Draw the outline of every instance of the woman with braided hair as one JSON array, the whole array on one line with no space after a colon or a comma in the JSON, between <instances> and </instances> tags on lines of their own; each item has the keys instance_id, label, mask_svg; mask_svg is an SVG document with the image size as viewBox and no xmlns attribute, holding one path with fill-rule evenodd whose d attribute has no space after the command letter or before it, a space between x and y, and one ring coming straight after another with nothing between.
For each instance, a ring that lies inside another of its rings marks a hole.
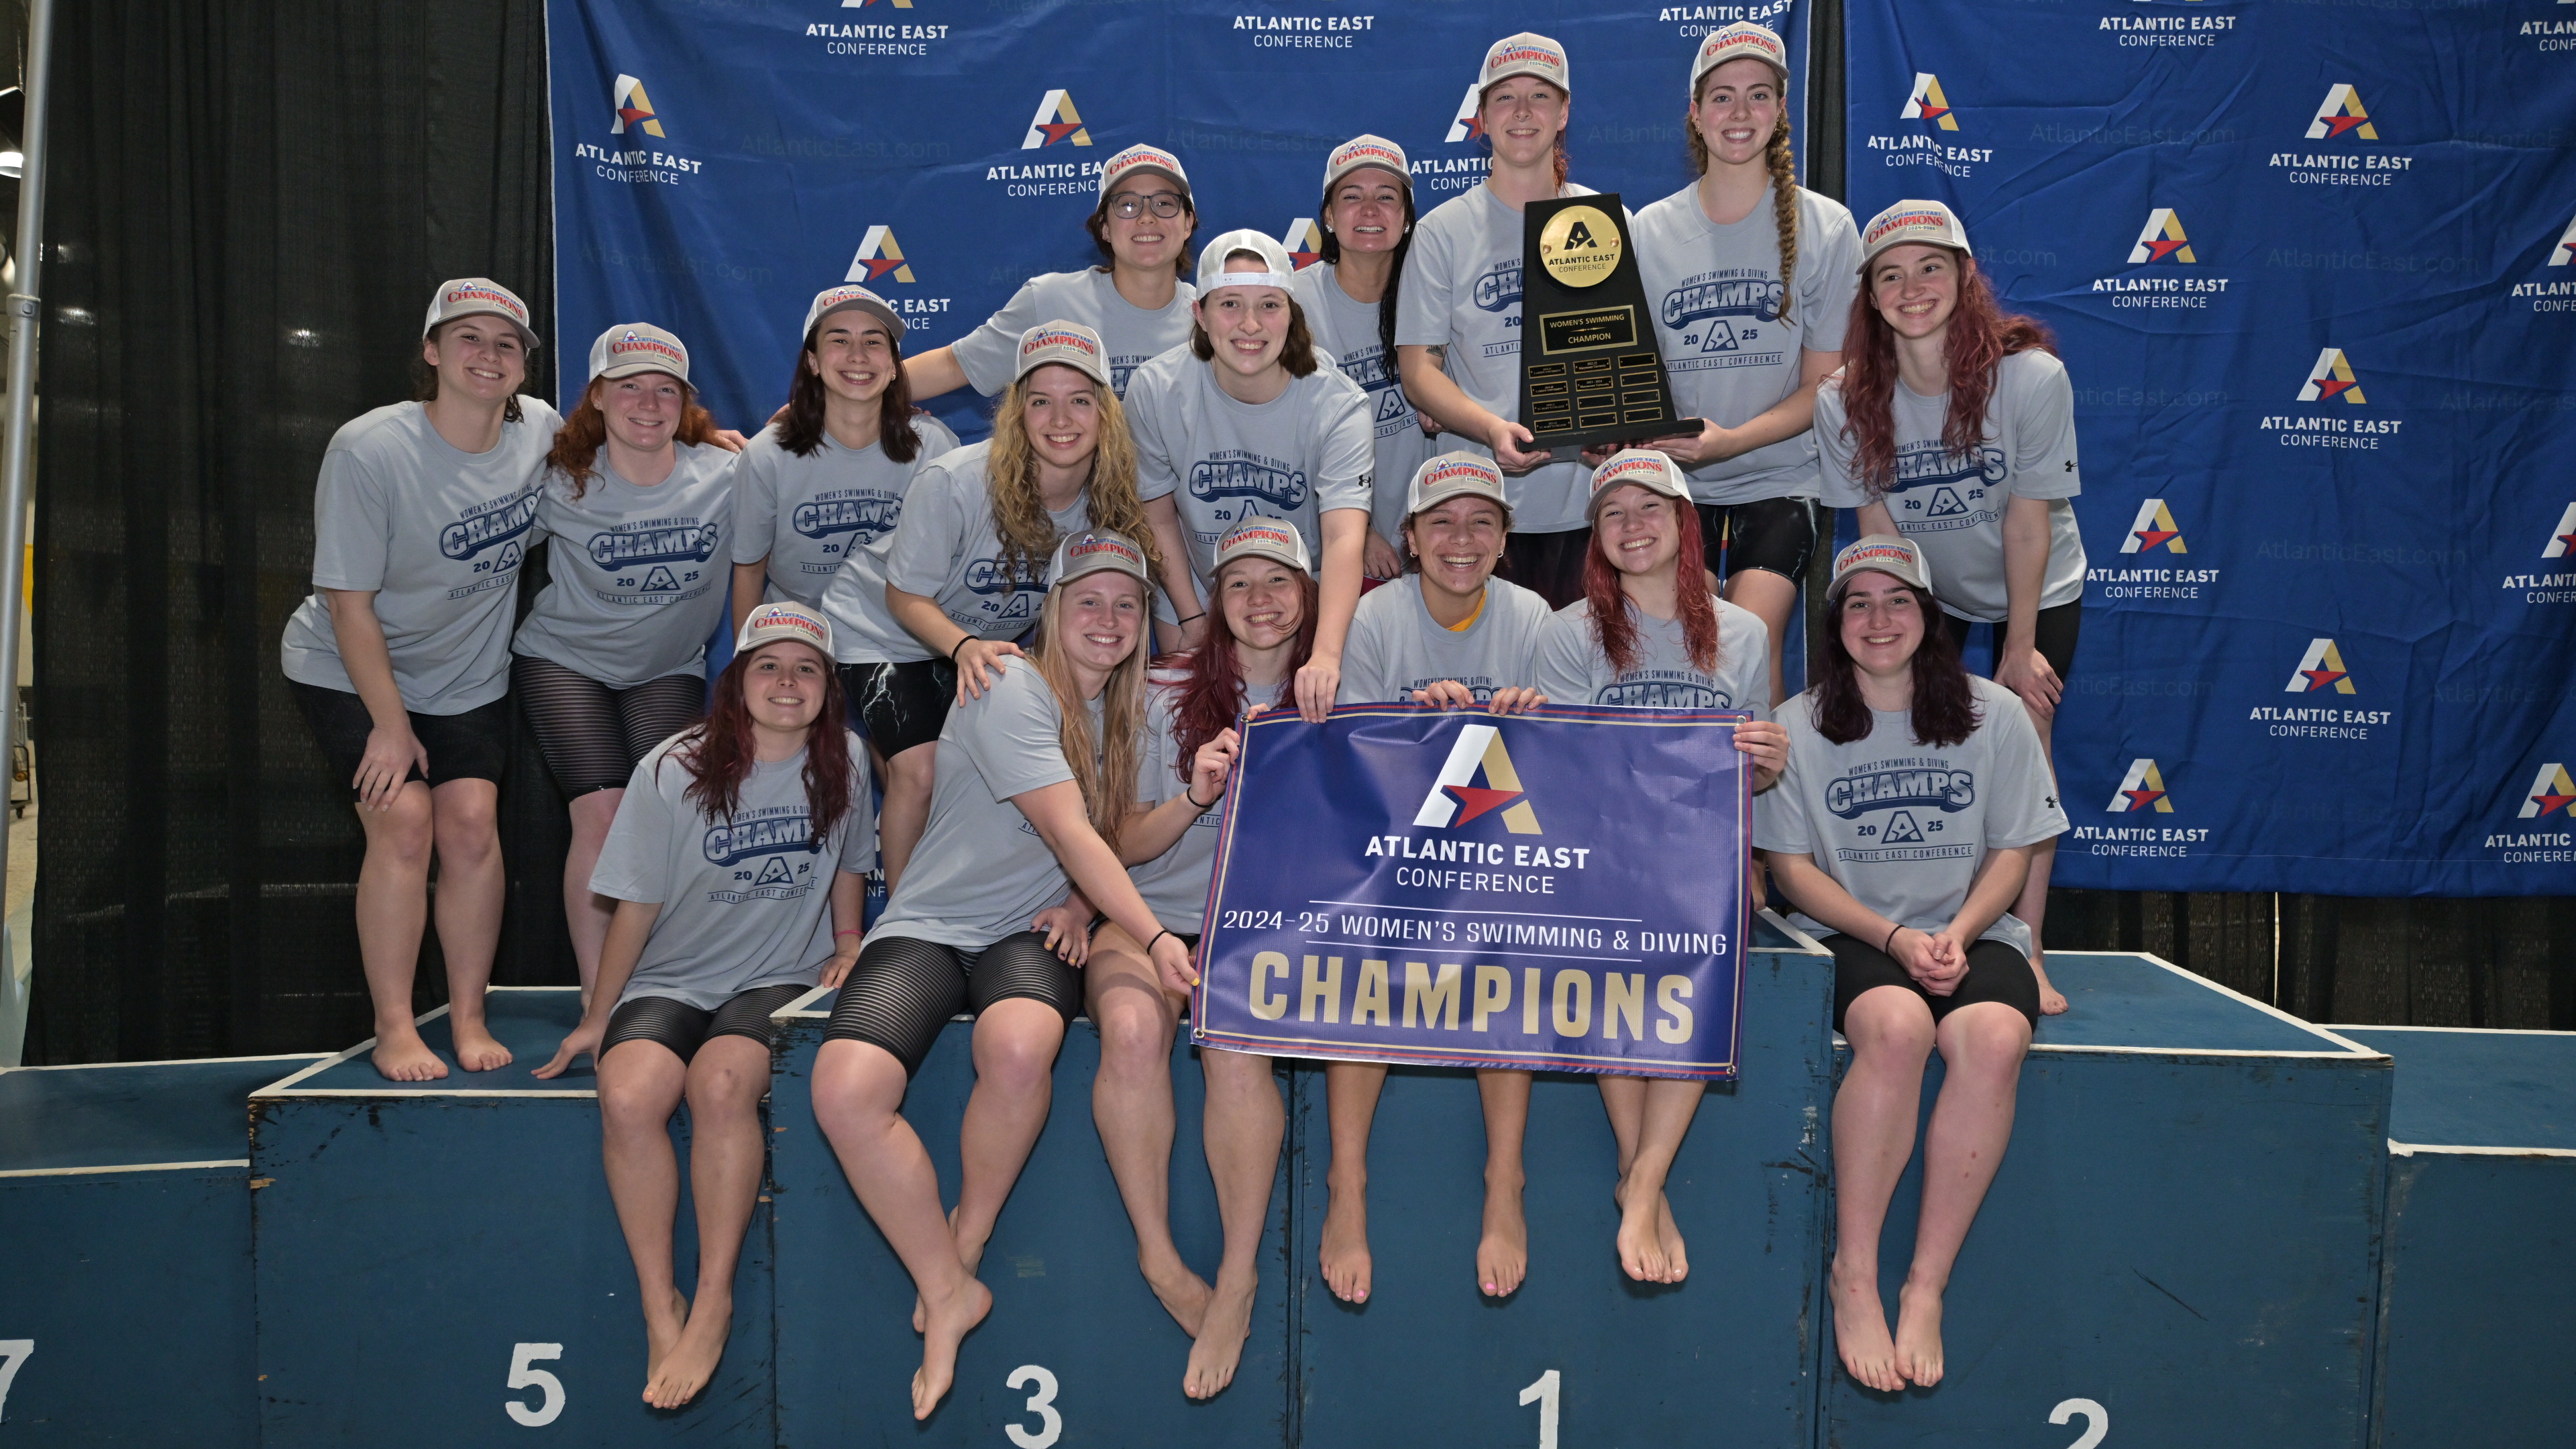
<instances>
[{"instance_id":1,"label":"woman with braided hair","mask_svg":"<svg viewBox=\"0 0 2576 1449\"><path fill-rule=\"evenodd\" d=\"M1811 430L1815 389L1838 366L1859 264L1859 239L1847 208L1798 185L1785 100L1785 49L1778 35L1759 25L1736 22L1709 35L1692 63L1686 133L1698 181L1638 212L1634 226L1638 258L1679 410L1707 420L1699 434L1649 445L1675 458L1689 478L1709 568L1722 580L1722 598L1761 617L1770 640L1769 705L1782 700L1783 637L1822 524L1818 456Z\"/></svg>"}]
</instances>

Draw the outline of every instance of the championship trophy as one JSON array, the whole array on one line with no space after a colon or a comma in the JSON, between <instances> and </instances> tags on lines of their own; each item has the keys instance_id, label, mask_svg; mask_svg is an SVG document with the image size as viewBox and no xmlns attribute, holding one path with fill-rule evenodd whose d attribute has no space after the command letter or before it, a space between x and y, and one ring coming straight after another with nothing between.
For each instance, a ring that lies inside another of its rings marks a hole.
<instances>
[{"instance_id":1,"label":"championship trophy","mask_svg":"<svg viewBox=\"0 0 2576 1449\"><path fill-rule=\"evenodd\" d=\"M1534 435L1534 446L1564 459L1601 445L1623 446L1698 433L1701 420L1676 416L1667 374L1657 350L1652 316L1617 194L1594 194L1536 202L1526 206L1523 275L1520 420Z\"/></svg>"}]
</instances>

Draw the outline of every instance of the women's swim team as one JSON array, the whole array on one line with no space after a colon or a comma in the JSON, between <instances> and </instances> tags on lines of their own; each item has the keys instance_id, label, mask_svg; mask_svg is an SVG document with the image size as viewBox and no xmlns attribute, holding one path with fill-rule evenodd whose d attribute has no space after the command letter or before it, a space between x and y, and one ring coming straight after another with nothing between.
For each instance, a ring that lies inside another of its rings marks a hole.
<instances>
[{"instance_id":1,"label":"women's swim team","mask_svg":"<svg viewBox=\"0 0 2576 1449\"><path fill-rule=\"evenodd\" d=\"M1523 208L1569 194L1570 65L1556 41L1524 32L1491 46L1475 78L1491 169L1481 185L1420 215L1401 147L1360 134L1325 159L1317 265L1252 229L1204 242L1181 159L1138 145L1105 162L1087 228L1099 265L1038 277L960 341L907 356L899 311L859 284L813 297L782 410L746 439L699 405L684 339L644 320L602 332L569 415L521 392L538 339L521 298L488 278L442 283L425 315L415 395L341 427L317 482L314 590L286 626L283 671L367 838L356 909L381 1074L402 1082L448 1073L411 1021L413 962L434 923L448 978L455 1063L473 1073L509 1064L483 1013L505 894L495 812L514 707L562 794L571 832L563 892L585 1012L538 1077L595 1060L606 1172L641 1287L651 1405L681 1406L711 1381L729 1331L734 1270L759 1191L773 1012L832 987L813 1110L861 1203L916 1283L917 1417L948 1392L959 1342L991 1309L979 1259L1044 1122L1067 1023L1087 1013L1102 1039L1091 1107L1149 1285L1191 1341L1181 1388L1201 1400L1226 1389L1244 1345L1285 1117L1270 1058L1209 1049L1202 1132L1225 1235L1212 1279L1183 1260L1168 1223L1172 1060L1243 714L1395 700L1508 714L1548 702L1733 709L1757 789L1752 847L1774 897L1835 956L1834 1021L1854 1053L1834 1103L1835 1337L1846 1372L1873 1390L1938 1383L1946 1280L2010 1137L2019 1065L2039 1016L2064 1010L2039 942L2058 808L2048 730L2073 663L2084 578L2071 386L2043 325L1999 308L1959 219L1940 202L1902 201L1866 223L1796 183L1784 46L1769 29L1738 22L1698 44L1687 73L1691 184L1630 217L1642 275L1657 304L1657 339L1693 435L1560 458L1515 420L1519 307L1485 308L1477 279L1520 260ZM1690 1260L1662 1184L1704 1095L1697 1082L1603 1075L1626 1274L1677 1284ZM1383 1066L1326 1066L1331 1151L1320 1272L1344 1301L1371 1297L1367 1161ZM1521 1204L1529 1074L1479 1070L1487 1152L1475 1282L1504 1300L1533 1272ZM1929 761L1979 780L1935 850L1901 850L1893 821L1833 808L1830 783ZM952 1210L903 1100L945 1022L971 1012L975 1071ZM1926 1191L1892 1324L1878 1275L1880 1227L1917 1138L1924 1065L1936 1049L1948 1068L1923 1141ZM1782 640L1833 509L1857 510L1860 539L1834 557L1816 677L1784 699ZM691 1108L696 1280L674 1281L679 1169L666 1127L683 1100ZM965 386L993 400L991 436L966 445L917 404ZM519 566L546 539L549 581L518 618ZM1973 623L1993 626L1982 676L1962 656ZM707 642L723 629L735 652L709 687ZM872 926L861 909L870 872L891 892Z\"/></svg>"}]
</instances>

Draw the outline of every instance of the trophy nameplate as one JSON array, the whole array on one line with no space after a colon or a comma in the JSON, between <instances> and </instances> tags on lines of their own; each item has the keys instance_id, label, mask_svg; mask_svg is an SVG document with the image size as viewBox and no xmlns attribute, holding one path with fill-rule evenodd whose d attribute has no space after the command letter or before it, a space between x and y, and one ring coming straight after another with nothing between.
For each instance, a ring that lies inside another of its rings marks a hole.
<instances>
[{"instance_id":1,"label":"trophy nameplate","mask_svg":"<svg viewBox=\"0 0 2576 1449\"><path fill-rule=\"evenodd\" d=\"M1620 199L1616 194L1595 194L1535 202L1526 207L1523 273L1520 420L1534 434L1534 446L1570 458L1585 449L1697 434L1701 420L1678 417Z\"/></svg>"}]
</instances>

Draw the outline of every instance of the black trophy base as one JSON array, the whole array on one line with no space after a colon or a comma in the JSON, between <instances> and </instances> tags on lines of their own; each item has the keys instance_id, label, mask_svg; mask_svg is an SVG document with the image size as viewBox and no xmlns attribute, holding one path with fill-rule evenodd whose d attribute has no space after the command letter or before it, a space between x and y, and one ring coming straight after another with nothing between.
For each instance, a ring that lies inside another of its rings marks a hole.
<instances>
[{"instance_id":1,"label":"black trophy base","mask_svg":"<svg viewBox=\"0 0 2576 1449\"><path fill-rule=\"evenodd\" d=\"M1695 418L1638 420L1535 435L1534 448L1548 450L1557 461L1575 460L1585 451L1606 446L1616 448L1640 445L1654 441L1699 435L1705 420Z\"/></svg>"}]
</instances>

